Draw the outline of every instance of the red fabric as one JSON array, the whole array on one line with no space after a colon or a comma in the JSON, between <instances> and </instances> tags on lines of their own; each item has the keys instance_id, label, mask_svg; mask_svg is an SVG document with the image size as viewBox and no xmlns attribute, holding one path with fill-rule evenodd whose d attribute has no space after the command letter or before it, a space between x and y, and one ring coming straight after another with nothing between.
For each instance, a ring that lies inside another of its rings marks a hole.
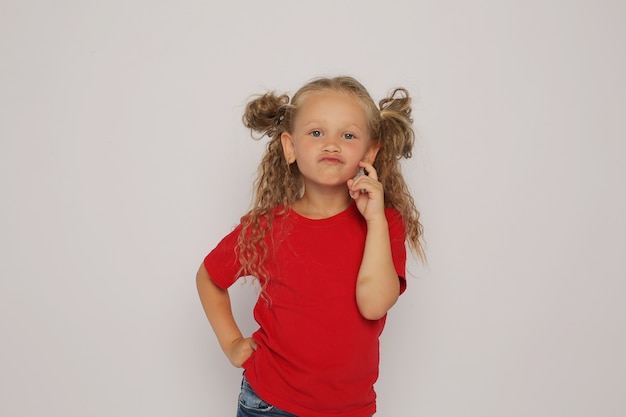
<instances>
[{"instance_id":1,"label":"red fabric","mask_svg":"<svg viewBox=\"0 0 626 417\"><path fill-rule=\"evenodd\" d=\"M268 238L270 254L267 266L271 275L266 290L269 302L259 298L254 309L254 317L260 327L253 335L258 345L257 351L243 364L249 383L261 398L279 408L302 417L364 417L374 414L376 396L373 386L378 376L379 352L379 336L385 324L385 317L376 321L365 320L359 313L355 298L355 286L364 248L366 225L354 203L347 210L327 219L315 220L305 218L292 211L285 215L275 217ZM227 288L238 279L239 266L235 251L240 225L218 244L205 259L204 264L212 280L220 287ZM399 213L392 209L385 209L389 226L394 264L401 281L401 293L406 289L405 270L406 253L404 227Z\"/></svg>"}]
</instances>

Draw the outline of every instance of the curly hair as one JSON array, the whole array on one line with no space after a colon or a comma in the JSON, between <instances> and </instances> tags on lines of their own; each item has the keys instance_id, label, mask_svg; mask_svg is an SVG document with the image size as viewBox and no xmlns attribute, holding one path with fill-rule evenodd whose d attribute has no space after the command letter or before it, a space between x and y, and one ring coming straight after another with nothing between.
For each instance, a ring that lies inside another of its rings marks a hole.
<instances>
[{"instance_id":1,"label":"curly hair","mask_svg":"<svg viewBox=\"0 0 626 417\"><path fill-rule=\"evenodd\" d=\"M288 95L271 92L256 96L248 102L243 117L243 124L252 131L262 134L256 139L266 136L270 139L258 170L252 207L242 219L242 229L238 242L238 254L242 275L253 276L260 281L263 289L269 280L264 265L269 253L265 240L272 223L272 212L277 207L282 207L280 214L286 213L292 205L302 197L303 179L295 163L290 163L285 159L281 142L281 133L292 132L294 120L299 108L308 94L323 91L338 92L352 94L365 111L372 141L380 147L373 165L383 186L386 207L392 207L399 211L404 222L407 242L412 250L424 261L424 254L421 242L423 228L419 220L420 215L401 172L400 159L411 157L415 136L412 126L411 109L411 99L406 88L396 88L376 105L367 90L354 78L346 76L314 79L299 89L290 100Z\"/></svg>"}]
</instances>

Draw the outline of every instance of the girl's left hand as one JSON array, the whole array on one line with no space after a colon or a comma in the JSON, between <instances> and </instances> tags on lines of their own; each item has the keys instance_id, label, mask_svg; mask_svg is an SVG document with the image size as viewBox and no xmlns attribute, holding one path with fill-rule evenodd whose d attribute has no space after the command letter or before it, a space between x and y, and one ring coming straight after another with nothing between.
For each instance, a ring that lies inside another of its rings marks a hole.
<instances>
[{"instance_id":1,"label":"girl's left hand","mask_svg":"<svg viewBox=\"0 0 626 417\"><path fill-rule=\"evenodd\" d=\"M365 169L368 175L361 175L354 179L349 179L347 183L350 195L356 202L357 207L367 222L375 220L380 217L385 218L384 211L384 193L382 184L378 180L377 172L371 164L360 161L359 166Z\"/></svg>"}]
</instances>

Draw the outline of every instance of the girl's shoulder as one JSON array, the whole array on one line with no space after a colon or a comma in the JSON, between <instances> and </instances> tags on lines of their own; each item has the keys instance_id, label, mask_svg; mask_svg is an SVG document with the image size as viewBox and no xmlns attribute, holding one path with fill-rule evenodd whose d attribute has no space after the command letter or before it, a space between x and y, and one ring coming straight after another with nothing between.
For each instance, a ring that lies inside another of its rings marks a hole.
<instances>
[{"instance_id":1,"label":"girl's shoulder","mask_svg":"<svg viewBox=\"0 0 626 417\"><path fill-rule=\"evenodd\" d=\"M247 227L251 226L255 227L259 227L263 229L268 227L273 223L275 219L285 216L290 210L284 207L286 206L280 205L269 210L263 211L256 211L252 210L245 214L240 219L239 227Z\"/></svg>"},{"instance_id":2,"label":"girl's shoulder","mask_svg":"<svg viewBox=\"0 0 626 417\"><path fill-rule=\"evenodd\" d=\"M386 207L385 210L385 214L387 218L388 221L397 221L402 219L402 215L401 215L400 211L395 208L391 207Z\"/></svg>"},{"instance_id":3,"label":"girl's shoulder","mask_svg":"<svg viewBox=\"0 0 626 417\"><path fill-rule=\"evenodd\" d=\"M389 230L391 234L396 234L400 235L404 237L406 233L405 222L400 211L394 208L385 208L385 214L387 219Z\"/></svg>"}]
</instances>

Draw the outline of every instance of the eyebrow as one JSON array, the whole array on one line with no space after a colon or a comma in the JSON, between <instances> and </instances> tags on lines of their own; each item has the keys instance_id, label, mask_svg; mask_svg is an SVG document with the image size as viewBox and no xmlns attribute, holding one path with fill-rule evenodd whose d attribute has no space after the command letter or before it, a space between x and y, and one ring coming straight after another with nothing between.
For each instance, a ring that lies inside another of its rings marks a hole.
<instances>
[{"instance_id":1,"label":"eyebrow","mask_svg":"<svg viewBox=\"0 0 626 417\"><path fill-rule=\"evenodd\" d=\"M306 128L310 126L317 126L325 123L327 122L323 120L319 120L315 119L307 122L302 125L303 128ZM362 127L357 124L351 122L343 126L347 129L349 130L351 129L355 129L361 131L366 131L367 129Z\"/></svg>"}]
</instances>

